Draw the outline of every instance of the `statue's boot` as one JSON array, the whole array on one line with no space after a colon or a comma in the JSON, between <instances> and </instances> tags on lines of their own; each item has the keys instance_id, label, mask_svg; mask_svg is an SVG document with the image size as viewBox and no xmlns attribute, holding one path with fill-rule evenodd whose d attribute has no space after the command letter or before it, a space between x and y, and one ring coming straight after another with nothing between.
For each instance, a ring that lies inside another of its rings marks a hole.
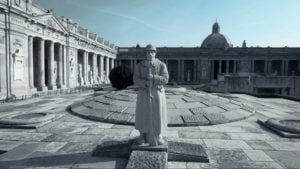
<instances>
[{"instance_id":1,"label":"statue's boot","mask_svg":"<svg viewBox=\"0 0 300 169\"><path fill-rule=\"evenodd\" d=\"M157 144L159 145L163 145L164 143L164 141L161 134L157 136Z\"/></svg>"},{"instance_id":2,"label":"statue's boot","mask_svg":"<svg viewBox=\"0 0 300 169\"><path fill-rule=\"evenodd\" d=\"M147 140L148 144L149 142L149 146L157 146L158 145L156 137L153 133L148 133L146 134L147 138L146 136Z\"/></svg>"},{"instance_id":3,"label":"statue's boot","mask_svg":"<svg viewBox=\"0 0 300 169\"><path fill-rule=\"evenodd\" d=\"M137 140L137 143L140 145L146 143L146 134L144 133L143 132Z\"/></svg>"}]
</instances>

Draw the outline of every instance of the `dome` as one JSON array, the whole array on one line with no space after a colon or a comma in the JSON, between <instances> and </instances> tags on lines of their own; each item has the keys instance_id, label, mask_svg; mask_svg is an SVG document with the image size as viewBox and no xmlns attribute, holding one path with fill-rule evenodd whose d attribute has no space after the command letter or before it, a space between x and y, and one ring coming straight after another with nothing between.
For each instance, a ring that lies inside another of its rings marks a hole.
<instances>
[{"instance_id":1,"label":"dome","mask_svg":"<svg viewBox=\"0 0 300 169\"><path fill-rule=\"evenodd\" d=\"M220 32L220 27L218 23L216 21L213 25L212 30L212 34L211 34L207 37L206 37L201 46L203 48L217 48L226 49L230 47L232 47L232 45L228 39L222 34Z\"/></svg>"}]
</instances>

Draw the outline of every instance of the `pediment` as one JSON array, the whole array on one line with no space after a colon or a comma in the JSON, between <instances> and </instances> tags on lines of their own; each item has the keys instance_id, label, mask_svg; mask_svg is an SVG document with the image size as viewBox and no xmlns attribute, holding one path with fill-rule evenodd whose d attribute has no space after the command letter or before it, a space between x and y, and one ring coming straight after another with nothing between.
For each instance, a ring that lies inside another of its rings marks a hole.
<instances>
[{"instance_id":1,"label":"pediment","mask_svg":"<svg viewBox=\"0 0 300 169\"><path fill-rule=\"evenodd\" d=\"M50 13L51 14L47 14L35 16L30 19L34 21L34 22L42 24L46 26L54 29L58 31L66 33L67 31L67 30L63 24L52 14Z\"/></svg>"}]
</instances>

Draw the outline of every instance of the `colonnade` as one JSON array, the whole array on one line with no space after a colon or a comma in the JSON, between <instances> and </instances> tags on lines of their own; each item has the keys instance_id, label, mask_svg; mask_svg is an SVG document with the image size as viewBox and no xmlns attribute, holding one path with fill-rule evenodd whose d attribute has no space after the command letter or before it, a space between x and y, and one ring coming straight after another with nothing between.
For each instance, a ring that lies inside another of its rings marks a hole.
<instances>
[{"instance_id":1,"label":"colonnade","mask_svg":"<svg viewBox=\"0 0 300 169\"><path fill-rule=\"evenodd\" d=\"M105 56L91 52L81 49L79 49L77 53L77 64L82 66L78 66L83 68L81 72L81 68L78 68L78 77L79 81L78 82L80 86L84 85L97 84L108 83L108 79L109 73L115 66L114 61L115 63L115 59L107 56Z\"/></svg>"},{"instance_id":2,"label":"colonnade","mask_svg":"<svg viewBox=\"0 0 300 169\"><path fill-rule=\"evenodd\" d=\"M28 36L28 71L29 87L33 90L43 91L61 89L68 88L73 81L70 81L70 77L67 76L69 67L69 63L67 55L67 50L66 45L39 37ZM76 61L74 65L76 70L76 81L83 81L80 83L78 83L74 86L81 85L89 85L96 84L109 83L108 77L110 71L114 66L115 59L107 56L103 56L94 52L90 52L81 49L77 49L77 57ZM78 66L80 63L82 66L82 71L80 71Z\"/></svg>"},{"instance_id":3,"label":"colonnade","mask_svg":"<svg viewBox=\"0 0 300 169\"><path fill-rule=\"evenodd\" d=\"M161 61L165 62L168 68L170 76L170 81L173 77L175 81L182 82L198 82L201 78L201 67L200 62L204 61L208 63L209 70L210 74L209 75L211 80L217 80L220 75L230 74L245 73L251 73L262 74L268 76L296 76L295 72L300 71L300 60L284 60L266 59L250 59L246 60L238 59L209 59L205 60L199 59L170 59L160 58ZM133 71L136 64L142 60L140 59L125 59L119 60L117 62L118 65L123 64L128 65ZM290 65L292 63L299 67L297 68L291 68ZM264 65L261 66L257 61L261 61Z\"/></svg>"}]
</instances>

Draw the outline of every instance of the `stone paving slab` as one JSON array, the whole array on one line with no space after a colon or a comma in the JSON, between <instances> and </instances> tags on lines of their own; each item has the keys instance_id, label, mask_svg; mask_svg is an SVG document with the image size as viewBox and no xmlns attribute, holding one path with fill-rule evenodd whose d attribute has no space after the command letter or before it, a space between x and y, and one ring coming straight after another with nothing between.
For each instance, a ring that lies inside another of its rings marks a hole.
<instances>
[{"instance_id":1,"label":"stone paving slab","mask_svg":"<svg viewBox=\"0 0 300 169\"><path fill-rule=\"evenodd\" d=\"M252 161L264 161L271 162L273 161L269 156L264 153L264 151L260 150L244 150L244 151L247 155Z\"/></svg>"},{"instance_id":2,"label":"stone paving slab","mask_svg":"<svg viewBox=\"0 0 300 169\"><path fill-rule=\"evenodd\" d=\"M105 104L110 105L112 104L114 100L113 99L105 98L101 96L97 97L96 96L95 101Z\"/></svg>"},{"instance_id":3,"label":"stone paving slab","mask_svg":"<svg viewBox=\"0 0 300 169\"><path fill-rule=\"evenodd\" d=\"M172 116L168 118L168 126L171 127L178 127L186 125L185 124L181 116Z\"/></svg>"},{"instance_id":4,"label":"stone paving slab","mask_svg":"<svg viewBox=\"0 0 300 169\"><path fill-rule=\"evenodd\" d=\"M168 167L168 156L166 152L160 152L142 151L133 151L130 156L126 169L167 169Z\"/></svg>"},{"instance_id":5,"label":"stone paving slab","mask_svg":"<svg viewBox=\"0 0 300 169\"><path fill-rule=\"evenodd\" d=\"M204 113L203 116L208 119L209 123L209 124L213 125L216 124L220 124L229 122L228 118L227 120L226 118L223 114L219 113Z\"/></svg>"},{"instance_id":6,"label":"stone paving slab","mask_svg":"<svg viewBox=\"0 0 300 169\"><path fill-rule=\"evenodd\" d=\"M255 133L246 133L248 134L242 133L232 133L228 132L227 134L232 138L230 139L237 140L257 140L270 141L274 141L277 140L267 134Z\"/></svg>"},{"instance_id":7,"label":"stone paving slab","mask_svg":"<svg viewBox=\"0 0 300 169\"><path fill-rule=\"evenodd\" d=\"M225 110L216 106L211 106L213 107L207 107L203 108L204 111L208 113L216 113L216 114L225 112Z\"/></svg>"},{"instance_id":8,"label":"stone paving slab","mask_svg":"<svg viewBox=\"0 0 300 169\"><path fill-rule=\"evenodd\" d=\"M278 141L268 141L267 143L272 146L275 150L282 151L299 151L300 149L300 144L299 140L298 142L288 142L284 141L286 142Z\"/></svg>"},{"instance_id":9,"label":"stone paving slab","mask_svg":"<svg viewBox=\"0 0 300 169\"><path fill-rule=\"evenodd\" d=\"M189 126L198 125L208 125L209 123L209 121L202 115L190 115L188 116L182 116L183 120L185 124L185 125Z\"/></svg>"},{"instance_id":10,"label":"stone paving slab","mask_svg":"<svg viewBox=\"0 0 300 169\"><path fill-rule=\"evenodd\" d=\"M93 156L108 157L121 157L128 158L130 155L131 151L131 147L134 142L135 142L136 138L132 139L115 139L111 138L113 139L105 139L100 141L96 148L93 152Z\"/></svg>"},{"instance_id":11,"label":"stone paving slab","mask_svg":"<svg viewBox=\"0 0 300 169\"><path fill-rule=\"evenodd\" d=\"M200 139L219 139L230 140L231 138L228 134L219 132L218 133L214 132L208 132L192 131L178 131L179 137L182 138Z\"/></svg>"},{"instance_id":12,"label":"stone paving slab","mask_svg":"<svg viewBox=\"0 0 300 169\"><path fill-rule=\"evenodd\" d=\"M224 113L225 118L229 120L230 122L235 121L242 120L247 118L253 114L248 113L244 113L243 110L239 109L238 110L234 110L228 111Z\"/></svg>"},{"instance_id":13,"label":"stone paving slab","mask_svg":"<svg viewBox=\"0 0 300 169\"><path fill-rule=\"evenodd\" d=\"M274 148L265 141L261 140L246 140L246 143L251 146L254 150L275 150Z\"/></svg>"},{"instance_id":14,"label":"stone paving slab","mask_svg":"<svg viewBox=\"0 0 300 169\"><path fill-rule=\"evenodd\" d=\"M133 117L134 119L134 116L130 114L122 113L113 113L109 115L105 120L105 121L113 123L123 124L127 124L131 122L130 121Z\"/></svg>"},{"instance_id":15,"label":"stone paving slab","mask_svg":"<svg viewBox=\"0 0 300 169\"><path fill-rule=\"evenodd\" d=\"M38 169L55 169L60 168L69 169L73 167L75 163L77 163L79 160L84 154L84 153L67 154L63 153L56 153L42 152L38 152L38 151L33 153L25 159L20 161L20 164L16 166L18 167L19 165L20 169L25 169L23 168L30 169L28 168L33 169L31 168Z\"/></svg>"},{"instance_id":16,"label":"stone paving slab","mask_svg":"<svg viewBox=\"0 0 300 169\"><path fill-rule=\"evenodd\" d=\"M277 162L285 168L298 169L300 165L300 160L299 162L300 156L293 152L283 151L265 151L267 155L271 157L273 160Z\"/></svg>"},{"instance_id":17,"label":"stone paving slab","mask_svg":"<svg viewBox=\"0 0 300 169\"><path fill-rule=\"evenodd\" d=\"M106 129L94 128L90 128L87 130L82 134L97 135L105 135L122 136L130 136L131 133L133 129L131 127L130 129L122 128Z\"/></svg>"},{"instance_id":18,"label":"stone paving slab","mask_svg":"<svg viewBox=\"0 0 300 169\"><path fill-rule=\"evenodd\" d=\"M176 161L195 162L209 162L209 160L205 150L201 145L197 144L189 144L180 142L170 141L168 143L168 160L171 161Z\"/></svg>"},{"instance_id":19,"label":"stone paving slab","mask_svg":"<svg viewBox=\"0 0 300 169\"><path fill-rule=\"evenodd\" d=\"M99 111L99 110L87 116L87 118L92 119L90 120L100 121L98 120L103 121L107 118L107 117L111 115L113 112L110 112L106 110L103 110Z\"/></svg>"},{"instance_id":20,"label":"stone paving slab","mask_svg":"<svg viewBox=\"0 0 300 169\"><path fill-rule=\"evenodd\" d=\"M70 142L68 143L56 152L63 153L72 154L76 153L91 152L94 150L97 145L95 142ZM64 141L63 143L65 143Z\"/></svg>"},{"instance_id":21,"label":"stone paving slab","mask_svg":"<svg viewBox=\"0 0 300 169\"><path fill-rule=\"evenodd\" d=\"M1 132L0 130L0 140L22 141L40 141L50 136L52 134L50 133L35 133L19 132Z\"/></svg>"},{"instance_id":22,"label":"stone paving slab","mask_svg":"<svg viewBox=\"0 0 300 169\"><path fill-rule=\"evenodd\" d=\"M229 140L213 139L203 139L208 148L215 148L232 149L246 149L244 150L252 149L247 143L241 140Z\"/></svg>"},{"instance_id":23,"label":"stone paving slab","mask_svg":"<svg viewBox=\"0 0 300 169\"><path fill-rule=\"evenodd\" d=\"M122 169L126 168L127 163L128 159L122 158L117 158L99 157L94 157L89 154L83 154L79 159L72 167L72 169Z\"/></svg>"},{"instance_id":24,"label":"stone paving slab","mask_svg":"<svg viewBox=\"0 0 300 169\"><path fill-rule=\"evenodd\" d=\"M1 140L0 143L0 151L9 151L16 147L17 147L25 142L17 141L9 141Z\"/></svg>"},{"instance_id":25,"label":"stone paving slab","mask_svg":"<svg viewBox=\"0 0 300 169\"><path fill-rule=\"evenodd\" d=\"M50 136L43 140L45 142L96 142L102 138L103 138L103 135L84 135L62 134L54 134Z\"/></svg>"},{"instance_id":26,"label":"stone paving slab","mask_svg":"<svg viewBox=\"0 0 300 169\"><path fill-rule=\"evenodd\" d=\"M38 149L38 148L43 146L47 144L48 143L34 142L27 142L29 143L25 143L17 147L6 153L1 155L0 157L0 161L11 161L20 160L25 158L31 154Z\"/></svg>"},{"instance_id":27,"label":"stone paving slab","mask_svg":"<svg viewBox=\"0 0 300 169\"><path fill-rule=\"evenodd\" d=\"M190 111L195 115L201 115L207 112L205 111L204 111L202 107L198 107L194 108L190 108Z\"/></svg>"},{"instance_id":28,"label":"stone paving slab","mask_svg":"<svg viewBox=\"0 0 300 169\"><path fill-rule=\"evenodd\" d=\"M227 161L236 161L233 163L240 162L247 162L251 161L250 159L244 151L239 149L221 149L213 147L209 148L207 150L208 155L212 158L211 159L215 160L220 163L220 162Z\"/></svg>"}]
</instances>

